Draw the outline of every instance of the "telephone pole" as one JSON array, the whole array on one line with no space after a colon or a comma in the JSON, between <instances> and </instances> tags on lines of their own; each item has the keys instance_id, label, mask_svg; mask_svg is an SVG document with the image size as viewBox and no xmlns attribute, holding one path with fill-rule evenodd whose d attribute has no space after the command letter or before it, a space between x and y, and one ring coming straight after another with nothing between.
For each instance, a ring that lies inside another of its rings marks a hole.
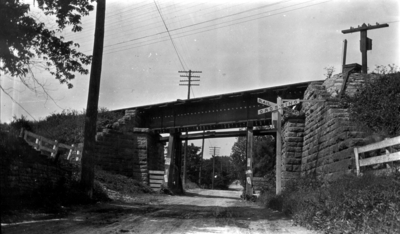
<instances>
[{"instance_id":1,"label":"telephone pole","mask_svg":"<svg viewBox=\"0 0 400 234\"><path fill-rule=\"evenodd\" d=\"M344 34L356 32L360 32L360 50L362 54L362 73L366 74L367 72L367 52L368 50L372 50L372 39L368 38L367 35L367 31L369 30L382 28L386 27L390 27L389 26L388 24L380 24L376 23L376 25L372 25L363 23L361 27L359 26L356 28L351 27L351 28L346 30L342 30L343 35Z\"/></svg>"},{"instance_id":2,"label":"telephone pole","mask_svg":"<svg viewBox=\"0 0 400 234\"><path fill-rule=\"evenodd\" d=\"M199 79L193 80L191 79L194 78L200 78L200 76L193 76L192 73L202 73L202 71L194 71L190 70L188 71L179 71L179 73L188 73L188 75L180 75L180 77L186 77L189 79L187 80L180 80L180 82L185 82L178 85L183 86L188 86L188 95L187 99L190 99L190 90L191 86L198 86L201 84L195 84L191 82L200 81Z\"/></svg>"},{"instance_id":3,"label":"telephone pole","mask_svg":"<svg viewBox=\"0 0 400 234\"><path fill-rule=\"evenodd\" d=\"M213 166L212 181L212 189L214 189L214 185L215 171L215 156L220 153L218 151L220 147L208 147L210 148L210 152L212 156L213 160Z\"/></svg>"},{"instance_id":4,"label":"telephone pole","mask_svg":"<svg viewBox=\"0 0 400 234\"><path fill-rule=\"evenodd\" d=\"M200 187L201 185L201 173L203 161L204 151L204 136L205 130L203 130L202 146L201 156L200 160L199 173L199 178L198 183Z\"/></svg>"},{"instance_id":5,"label":"telephone pole","mask_svg":"<svg viewBox=\"0 0 400 234\"><path fill-rule=\"evenodd\" d=\"M192 78L200 78L200 76L193 76L192 73L203 73L200 71L194 71L191 70L187 71L177 71L180 73L188 73L188 75L180 75L180 77L186 77L189 79L187 80L180 80L180 82L189 82L187 83L178 84L181 86L188 86L188 96L187 98L189 101L190 97L190 90L191 86L199 86L199 84L194 84L191 82L196 81L201 81L199 80L192 80ZM185 188L186 180L186 175L187 157L187 149L188 141L189 140L185 139L184 159L183 180L183 185ZM188 131L186 131L186 136L188 136Z\"/></svg>"},{"instance_id":6,"label":"telephone pole","mask_svg":"<svg viewBox=\"0 0 400 234\"><path fill-rule=\"evenodd\" d=\"M106 0L98 0L97 3L94 40L93 53L93 58L91 66L88 97L87 103L84 133L84 144L81 163L81 183L84 189L85 194L92 198L94 185L94 171L96 154L95 149L96 124L98 111L98 105L100 85L104 42L104 34L106 6Z\"/></svg>"}]
</instances>

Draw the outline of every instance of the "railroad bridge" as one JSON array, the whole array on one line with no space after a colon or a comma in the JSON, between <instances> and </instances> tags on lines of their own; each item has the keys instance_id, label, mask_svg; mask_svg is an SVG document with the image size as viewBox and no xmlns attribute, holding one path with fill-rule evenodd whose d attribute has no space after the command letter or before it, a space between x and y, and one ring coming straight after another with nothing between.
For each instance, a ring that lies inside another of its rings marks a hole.
<instances>
[{"instance_id":1,"label":"railroad bridge","mask_svg":"<svg viewBox=\"0 0 400 234\"><path fill-rule=\"evenodd\" d=\"M302 99L305 91L311 82L298 83L217 95L197 98L142 106L124 108L114 111L124 113L124 117L108 128L97 134L97 145L98 157L97 164L105 170L109 170L135 178L147 183L149 179L148 172L152 170L161 170L165 171L163 176L165 184L175 193L183 193L181 177L182 151L182 140L189 139L247 136L248 148L247 155L252 155L252 140L254 135L276 134L276 130L273 126L271 112L259 115L258 110L266 106L257 103L257 97L272 102L276 102L278 96L284 99ZM246 131L210 132L210 130L231 129L246 128ZM164 145L168 141L168 153L164 158ZM252 130L257 126L264 126L264 130ZM169 137L161 137L161 133L169 133ZM207 131L207 133L197 133Z\"/></svg>"}]
</instances>

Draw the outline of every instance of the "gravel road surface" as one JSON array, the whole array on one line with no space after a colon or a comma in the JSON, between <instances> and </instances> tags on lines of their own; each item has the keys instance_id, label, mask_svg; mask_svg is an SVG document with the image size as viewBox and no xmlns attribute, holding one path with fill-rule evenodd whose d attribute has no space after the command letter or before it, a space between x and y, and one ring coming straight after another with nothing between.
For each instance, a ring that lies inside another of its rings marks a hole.
<instances>
[{"instance_id":1,"label":"gravel road surface","mask_svg":"<svg viewBox=\"0 0 400 234\"><path fill-rule=\"evenodd\" d=\"M250 233L305 234L317 233L301 227L293 226L291 220L280 213L258 206L254 203L242 201L240 197L241 191L237 187L236 190L208 190L200 189L188 190L186 196L160 196L146 204L135 202L125 202L100 204L77 210L64 217L48 218L41 220L2 225L3 234L14 233L46 234L61 233L69 234L120 233L138 233L142 234L159 233L224 233L233 234Z\"/></svg>"}]
</instances>

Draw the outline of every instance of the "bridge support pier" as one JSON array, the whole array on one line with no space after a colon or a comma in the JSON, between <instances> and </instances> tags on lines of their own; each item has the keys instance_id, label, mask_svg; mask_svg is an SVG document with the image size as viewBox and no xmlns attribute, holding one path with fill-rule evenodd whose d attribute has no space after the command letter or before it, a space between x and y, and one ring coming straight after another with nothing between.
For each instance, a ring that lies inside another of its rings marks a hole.
<instances>
[{"instance_id":1,"label":"bridge support pier","mask_svg":"<svg viewBox=\"0 0 400 234\"><path fill-rule=\"evenodd\" d=\"M165 174L168 179L165 181L169 189L175 194L184 194L181 176L182 160L182 144L180 138L181 132L175 132L173 129L170 134L169 139L168 152L166 160L165 169L166 170Z\"/></svg>"}]
</instances>

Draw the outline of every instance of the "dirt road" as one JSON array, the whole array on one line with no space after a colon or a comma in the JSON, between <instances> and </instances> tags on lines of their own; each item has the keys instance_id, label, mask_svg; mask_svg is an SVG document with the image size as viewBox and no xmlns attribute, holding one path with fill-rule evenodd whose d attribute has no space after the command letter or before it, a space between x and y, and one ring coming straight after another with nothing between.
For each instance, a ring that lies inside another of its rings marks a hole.
<instances>
[{"instance_id":1,"label":"dirt road","mask_svg":"<svg viewBox=\"0 0 400 234\"><path fill-rule=\"evenodd\" d=\"M65 217L49 219L39 221L2 226L3 233L39 233L43 234L58 233L83 233L87 234L96 233L138 233L142 234L159 233L227 233L231 234L238 233L270 233L301 234L316 233L303 228L293 226L290 220L286 218L281 214L258 206L254 204L240 200L241 191L206 190L197 189L187 191L187 196L163 196L146 204L140 204L136 202L124 203L115 203L101 204L74 212Z\"/></svg>"}]
</instances>

